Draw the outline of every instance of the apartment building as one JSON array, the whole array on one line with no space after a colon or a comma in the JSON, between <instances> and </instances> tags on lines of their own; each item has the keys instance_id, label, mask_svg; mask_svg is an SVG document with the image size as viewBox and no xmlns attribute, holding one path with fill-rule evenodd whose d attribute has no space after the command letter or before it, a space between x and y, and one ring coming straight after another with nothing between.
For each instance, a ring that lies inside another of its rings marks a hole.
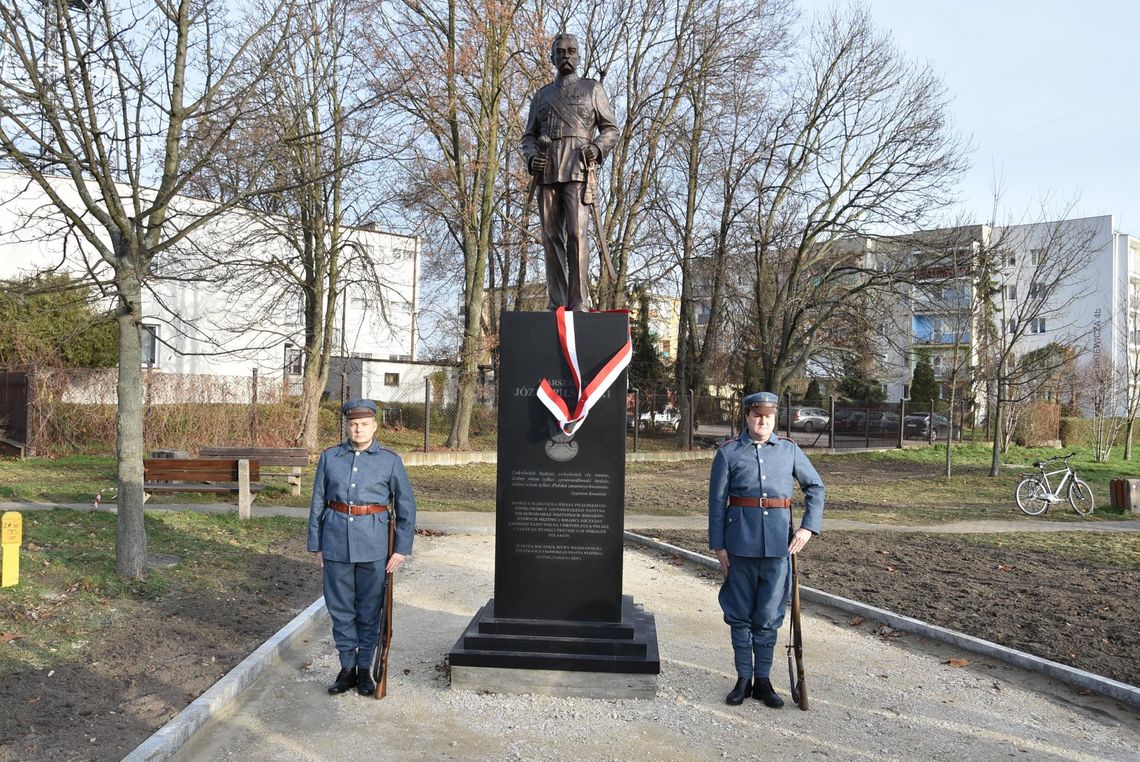
<instances>
[{"instance_id":1,"label":"apartment building","mask_svg":"<svg viewBox=\"0 0 1140 762\"><path fill-rule=\"evenodd\" d=\"M1054 342L1073 349L1081 366L1102 356L1113 369L1124 370L1129 354L1140 346L1140 239L1120 231L1113 215L1102 216L1003 226L979 225L919 232L899 245L909 246L917 268L915 282L906 289L906 298L897 303L883 324L888 399L898 399L907 394L915 363L922 354L928 356L945 393L952 375L966 381L981 361L983 347L998 342L1011 343L1018 358Z\"/></svg>"}]
</instances>

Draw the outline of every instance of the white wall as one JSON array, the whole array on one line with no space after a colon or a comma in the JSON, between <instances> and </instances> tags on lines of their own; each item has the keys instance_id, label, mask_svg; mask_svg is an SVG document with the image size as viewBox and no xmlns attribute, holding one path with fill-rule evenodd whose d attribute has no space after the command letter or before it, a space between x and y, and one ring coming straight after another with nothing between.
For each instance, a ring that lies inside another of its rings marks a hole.
<instances>
[{"instance_id":1,"label":"white wall","mask_svg":"<svg viewBox=\"0 0 1140 762\"><path fill-rule=\"evenodd\" d=\"M284 290L272 283L258 289L254 272L254 288L244 287L236 280L211 283L163 281L158 278L186 271L187 263L206 254L224 262L239 250L243 258L290 256L284 240L249 216L236 211L220 217L191 234L181 251L168 253L155 262L156 277L144 299L144 323L158 326L160 343L155 371L163 373L248 377L255 366L264 377L282 377L287 344L303 344L300 292L292 287L293 297L269 301ZM348 285L344 318L337 321L335 354L346 348L349 353L384 358L416 358L415 316L418 311L418 239L371 230L353 229L347 234L365 250L383 279L383 297L366 296L363 287ZM87 268L106 277L109 267L99 259L94 246L64 227L62 217L40 188L17 173L0 172L0 278L14 278L50 267L81 274ZM82 208L70 178L59 178L52 186L73 208ZM195 214L209 203L182 197L175 205L181 214ZM251 228L261 231L257 244L246 243ZM106 240L104 231L88 219L99 240Z\"/></svg>"}]
</instances>

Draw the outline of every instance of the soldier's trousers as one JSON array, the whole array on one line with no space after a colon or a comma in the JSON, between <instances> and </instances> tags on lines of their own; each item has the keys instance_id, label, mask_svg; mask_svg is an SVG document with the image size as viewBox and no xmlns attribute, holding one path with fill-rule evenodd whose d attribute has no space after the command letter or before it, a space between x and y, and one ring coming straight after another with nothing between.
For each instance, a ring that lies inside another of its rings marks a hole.
<instances>
[{"instance_id":1,"label":"soldier's trousers","mask_svg":"<svg viewBox=\"0 0 1140 762\"><path fill-rule=\"evenodd\" d=\"M332 622L332 629L341 667L369 669L378 643L380 618L384 590L386 560L359 563L324 561L324 597Z\"/></svg>"},{"instance_id":2,"label":"soldier's trousers","mask_svg":"<svg viewBox=\"0 0 1140 762\"><path fill-rule=\"evenodd\" d=\"M588 228L591 209L581 202L584 182L566 182L540 185L538 190L539 212L542 223L547 283L550 298L549 309L555 309L560 306L573 310L586 310L589 306L589 261Z\"/></svg>"},{"instance_id":3,"label":"soldier's trousers","mask_svg":"<svg viewBox=\"0 0 1140 762\"><path fill-rule=\"evenodd\" d=\"M788 557L744 557L730 554L728 576L721 588L719 598L725 621L729 626L737 676L745 679L769 677L779 629L783 621L790 583L790 563Z\"/></svg>"}]
</instances>

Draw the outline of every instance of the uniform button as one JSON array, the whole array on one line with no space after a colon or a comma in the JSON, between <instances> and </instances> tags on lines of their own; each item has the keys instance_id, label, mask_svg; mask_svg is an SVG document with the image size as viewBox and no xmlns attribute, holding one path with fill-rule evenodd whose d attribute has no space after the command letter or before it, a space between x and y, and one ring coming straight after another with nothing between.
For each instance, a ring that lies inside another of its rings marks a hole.
<instances>
[{"instance_id":1,"label":"uniform button","mask_svg":"<svg viewBox=\"0 0 1140 762\"><path fill-rule=\"evenodd\" d=\"M355 488L356 486L355 484L351 484L350 487Z\"/></svg>"},{"instance_id":2,"label":"uniform button","mask_svg":"<svg viewBox=\"0 0 1140 762\"><path fill-rule=\"evenodd\" d=\"M762 458L761 460L760 458L759 463L763 463L764 462Z\"/></svg>"},{"instance_id":3,"label":"uniform button","mask_svg":"<svg viewBox=\"0 0 1140 762\"><path fill-rule=\"evenodd\" d=\"M348 522L353 522L354 520L354 518L350 516L348 520L350 521Z\"/></svg>"},{"instance_id":4,"label":"uniform button","mask_svg":"<svg viewBox=\"0 0 1140 762\"><path fill-rule=\"evenodd\" d=\"M359 469L358 468L354 466L352 470L355 472Z\"/></svg>"},{"instance_id":5,"label":"uniform button","mask_svg":"<svg viewBox=\"0 0 1140 762\"><path fill-rule=\"evenodd\" d=\"M763 513L763 515L768 515L768 511L766 510L764 510Z\"/></svg>"},{"instance_id":6,"label":"uniform button","mask_svg":"<svg viewBox=\"0 0 1140 762\"><path fill-rule=\"evenodd\" d=\"M767 497L767 493L762 493L762 497Z\"/></svg>"}]
</instances>

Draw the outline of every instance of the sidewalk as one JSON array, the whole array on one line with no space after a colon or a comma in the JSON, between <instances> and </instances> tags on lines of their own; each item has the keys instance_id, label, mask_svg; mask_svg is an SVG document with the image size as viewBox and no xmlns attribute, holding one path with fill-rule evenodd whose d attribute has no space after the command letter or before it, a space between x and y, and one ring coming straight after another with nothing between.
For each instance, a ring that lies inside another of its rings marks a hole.
<instances>
[{"instance_id":1,"label":"sidewalk","mask_svg":"<svg viewBox=\"0 0 1140 762\"><path fill-rule=\"evenodd\" d=\"M819 605L806 605L803 630L812 710L804 713L789 705L776 713L751 700L741 707L727 707L722 700L733 679L727 633L716 602L716 577L641 550L626 550L623 588L656 616L663 667L654 701L616 701L470 693L449 688L443 660L472 615L492 595L494 540L484 529L419 539L415 554L397 576L394 641L388 699L380 701L351 694L331 698L324 690L338 668L326 618L321 618L231 704L196 732L175 760L331 760L365 755L372 759L533 760L757 759L930 760L990 759L1013 756L1025 759L1133 760L1140 745L1140 718L1106 698L1080 695L1058 682L915 637L882 641L868 625L851 627L847 615ZM773 680L785 697L787 679L779 659ZM458 518L424 523L435 530L460 523ZM971 665L954 669L946 660L966 656Z\"/></svg>"}]
</instances>

